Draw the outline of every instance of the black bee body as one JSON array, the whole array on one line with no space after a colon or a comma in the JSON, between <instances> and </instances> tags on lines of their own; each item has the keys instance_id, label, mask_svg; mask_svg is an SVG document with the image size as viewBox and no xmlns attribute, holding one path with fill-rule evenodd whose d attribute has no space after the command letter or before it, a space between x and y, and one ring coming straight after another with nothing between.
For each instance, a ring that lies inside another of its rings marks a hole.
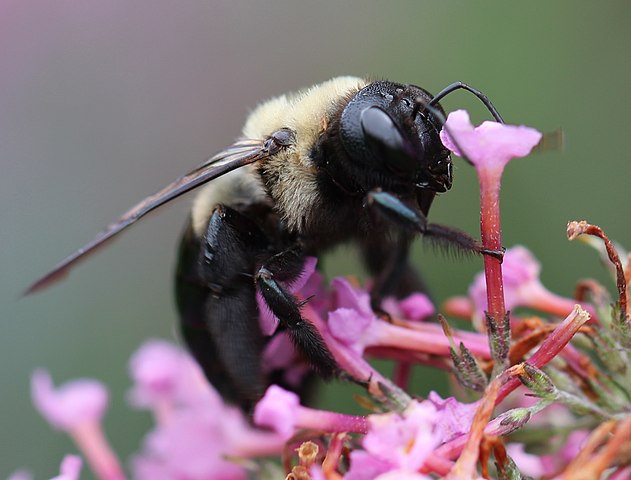
<instances>
[{"instance_id":1,"label":"black bee body","mask_svg":"<svg viewBox=\"0 0 631 480\"><path fill-rule=\"evenodd\" d=\"M445 117L437 100L460 87L474 93L499 121L499 115L483 94L459 82L448 87L434 97L419 87L386 81L371 82L357 77L339 77L299 92L277 97L262 104L249 115L240 140L140 203L33 284L26 293L37 291L62 278L73 266L148 213L179 196L206 183L197 196L180 246L176 276L176 296L183 337L210 381L227 399L248 410L271 382L302 392L308 387L310 375L293 375L293 380L284 375L304 361L325 378L340 373L320 334L301 314L302 303L288 290L301 273L306 256L318 256L332 247L348 242L358 245L369 271L375 276L372 294L373 307L378 310L384 294L405 295L423 286L407 259L410 242L418 233L468 251L487 253L471 237L457 230L427 222L427 215L435 195L450 189L452 181L452 161L438 136ZM266 356L266 347L286 333L298 355L278 364ZM280 320L277 334L260 330L260 308L268 309Z\"/></svg>"}]
</instances>

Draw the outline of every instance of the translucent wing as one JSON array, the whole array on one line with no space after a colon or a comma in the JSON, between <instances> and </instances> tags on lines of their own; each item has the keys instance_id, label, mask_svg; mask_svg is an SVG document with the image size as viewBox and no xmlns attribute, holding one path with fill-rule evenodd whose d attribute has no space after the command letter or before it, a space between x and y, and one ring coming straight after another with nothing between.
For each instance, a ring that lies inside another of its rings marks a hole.
<instances>
[{"instance_id":1,"label":"translucent wing","mask_svg":"<svg viewBox=\"0 0 631 480\"><path fill-rule=\"evenodd\" d=\"M118 220L105 228L91 241L64 259L25 290L24 296L43 289L55 283L65 277L71 269L101 247L107 244L120 233L152 211L174 199L210 181L231 171L266 158L286 145L278 145L275 138L271 137L265 141L247 140L237 142L206 161L196 168L140 202L122 215Z\"/></svg>"}]
</instances>

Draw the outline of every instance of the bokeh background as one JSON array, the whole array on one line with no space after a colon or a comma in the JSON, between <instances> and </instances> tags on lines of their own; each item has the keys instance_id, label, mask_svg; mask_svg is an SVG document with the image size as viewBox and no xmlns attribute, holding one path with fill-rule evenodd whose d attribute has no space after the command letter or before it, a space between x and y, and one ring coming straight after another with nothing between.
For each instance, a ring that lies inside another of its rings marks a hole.
<instances>
[{"instance_id":1,"label":"bokeh background","mask_svg":"<svg viewBox=\"0 0 631 480\"><path fill-rule=\"evenodd\" d=\"M63 454L76 451L64 435L52 431L30 407L29 376L37 366L49 368L57 382L81 376L98 377L111 388L111 409L106 418L107 433L123 458L138 450L150 422L148 415L126 408L128 356L148 337L176 338L171 279L175 247L191 198L186 198L150 218L76 271L62 284L36 296L17 299L25 286L134 203L235 139L249 110L268 97L346 73L420 84L433 92L456 80L466 81L487 93L508 122L529 124L545 132L562 126L568 136L565 152L539 155L512 163L506 172L502 198L504 245L525 244L543 261L543 281L553 290L570 296L577 280L588 275L608 281L591 249L565 241L565 223L570 219L588 219L603 226L612 237L631 247L629 217L631 160L629 154L630 2L620 1L443 2L417 1L400 2L192 1L48 1L0 0L0 479L19 467L28 467L41 479L55 474ZM482 260L453 260L419 244L414 251L437 299L464 293ZM458 159L454 189L436 202L431 218L478 234L476 181L472 170ZM461 91L444 101L445 109L468 108L477 122L489 116L473 97ZM345 250L328 263L328 275L358 272ZM322 401L328 405L349 394L329 387ZM415 392L426 393L430 382L425 374L416 380Z\"/></svg>"}]
</instances>

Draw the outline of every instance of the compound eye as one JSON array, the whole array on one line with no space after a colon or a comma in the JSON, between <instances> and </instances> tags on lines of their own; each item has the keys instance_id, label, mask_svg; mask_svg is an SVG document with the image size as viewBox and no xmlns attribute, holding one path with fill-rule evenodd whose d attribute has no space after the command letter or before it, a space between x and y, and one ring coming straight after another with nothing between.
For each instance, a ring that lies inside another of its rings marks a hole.
<instances>
[{"instance_id":1,"label":"compound eye","mask_svg":"<svg viewBox=\"0 0 631 480\"><path fill-rule=\"evenodd\" d=\"M386 166L395 172L406 173L413 172L418 167L416 159L421 152L415 152L412 146L407 142L399 129L390 116L385 111L378 107L373 106L364 110L361 114L360 122L363 130L365 140L367 145L377 158L383 161Z\"/></svg>"}]
</instances>

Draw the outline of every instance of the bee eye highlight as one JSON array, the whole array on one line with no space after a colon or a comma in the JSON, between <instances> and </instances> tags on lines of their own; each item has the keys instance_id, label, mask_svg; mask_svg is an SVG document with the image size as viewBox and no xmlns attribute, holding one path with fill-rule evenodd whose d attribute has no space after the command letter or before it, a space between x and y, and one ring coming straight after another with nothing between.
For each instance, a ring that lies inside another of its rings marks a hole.
<instances>
[{"instance_id":1,"label":"bee eye highlight","mask_svg":"<svg viewBox=\"0 0 631 480\"><path fill-rule=\"evenodd\" d=\"M378 107L371 107L364 110L361 114L360 122L366 143L375 156L385 164L385 166L395 172L401 172L405 173L414 171L418 167L416 160L417 156L423 152L413 152L413 148L405 139L403 135L388 113Z\"/></svg>"}]
</instances>

